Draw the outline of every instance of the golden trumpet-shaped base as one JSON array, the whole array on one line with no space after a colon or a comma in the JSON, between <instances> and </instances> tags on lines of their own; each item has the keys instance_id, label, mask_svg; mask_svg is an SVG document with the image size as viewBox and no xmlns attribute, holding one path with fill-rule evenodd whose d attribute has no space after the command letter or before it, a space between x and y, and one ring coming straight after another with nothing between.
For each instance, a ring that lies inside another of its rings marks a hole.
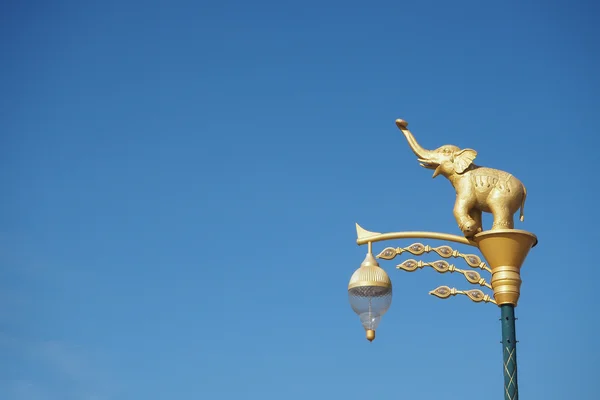
<instances>
[{"instance_id":1,"label":"golden trumpet-shaped base","mask_svg":"<svg viewBox=\"0 0 600 400\"><path fill-rule=\"evenodd\" d=\"M375 331L370 329L366 331L366 337L371 343L375 338Z\"/></svg>"},{"instance_id":2,"label":"golden trumpet-shaped base","mask_svg":"<svg viewBox=\"0 0 600 400\"><path fill-rule=\"evenodd\" d=\"M498 305L511 304L516 307L519 299L521 283L520 270L523 263L530 249L537 244L537 237L533 234L527 231L512 229L502 229L500 230L485 231L474 236L473 240L477 245L492 271L492 278L491 283L494 293L494 297Z\"/></svg>"}]
</instances>

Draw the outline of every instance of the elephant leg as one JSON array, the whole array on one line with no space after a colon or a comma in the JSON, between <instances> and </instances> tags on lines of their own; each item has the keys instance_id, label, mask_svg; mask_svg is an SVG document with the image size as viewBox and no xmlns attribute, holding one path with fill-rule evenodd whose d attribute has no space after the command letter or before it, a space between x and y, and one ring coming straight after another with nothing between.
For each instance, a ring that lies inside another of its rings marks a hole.
<instances>
[{"instance_id":1,"label":"elephant leg","mask_svg":"<svg viewBox=\"0 0 600 400\"><path fill-rule=\"evenodd\" d=\"M454 215L459 227L466 237L470 237L477 233L476 228L476 221L469 215L470 209L470 203L461 199L457 198L454 209Z\"/></svg>"},{"instance_id":2,"label":"elephant leg","mask_svg":"<svg viewBox=\"0 0 600 400\"><path fill-rule=\"evenodd\" d=\"M469 216L475 221L475 232L478 233L482 231L483 230L482 225L482 211L475 208L469 212Z\"/></svg>"},{"instance_id":3,"label":"elephant leg","mask_svg":"<svg viewBox=\"0 0 600 400\"><path fill-rule=\"evenodd\" d=\"M490 204L490 209L493 215L493 220L492 230L503 229L514 229L514 224L513 215L510 211L508 207L498 204L499 205Z\"/></svg>"},{"instance_id":4,"label":"elephant leg","mask_svg":"<svg viewBox=\"0 0 600 400\"><path fill-rule=\"evenodd\" d=\"M493 216L493 220L492 230L501 229L514 229L513 213L517 210L513 207L518 203L514 201L514 196L518 193L514 192L510 192L496 188L496 189L492 191L491 195L488 199L488 205Z\"/></svg>"}]
</instances>

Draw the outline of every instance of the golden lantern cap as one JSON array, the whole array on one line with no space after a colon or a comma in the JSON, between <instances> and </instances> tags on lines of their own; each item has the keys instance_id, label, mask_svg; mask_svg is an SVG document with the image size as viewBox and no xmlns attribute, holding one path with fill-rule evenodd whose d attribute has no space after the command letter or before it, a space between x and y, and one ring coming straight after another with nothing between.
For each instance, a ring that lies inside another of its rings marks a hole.
<instances>
[{"instance_id":1,"label":"golden lantern cap","mask_svg":"<svg viewBox=\"0 0 600 400\"><path fill-rule=\"evenodd\" d=\"M348 287L349 290L356 287L375 286L388 288L392 287L391 281L385 270L379 267L378 263L371 253L368 253L365 259L361 264L361 266L352 274Z\"/></svg>"}]
</instances>

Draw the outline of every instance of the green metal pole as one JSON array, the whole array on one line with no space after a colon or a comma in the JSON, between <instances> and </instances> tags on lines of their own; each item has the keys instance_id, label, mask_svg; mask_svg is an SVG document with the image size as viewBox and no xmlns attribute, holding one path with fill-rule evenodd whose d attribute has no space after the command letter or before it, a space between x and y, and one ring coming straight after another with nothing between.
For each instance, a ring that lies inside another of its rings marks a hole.
<instances>
[{"instance_id":1,"label":"green metal pole","mask_svg":"<svg viewBox=\"0 0 600 400\"><path fill-rule=\"evenodd\" d=\"M504 400L518 400L517 362L516 345L515 319L514 314L514 306L510 304L504 304L500 306L501 310L502 339L503 353L504 375Z\"/></svg>"}]
</instances>

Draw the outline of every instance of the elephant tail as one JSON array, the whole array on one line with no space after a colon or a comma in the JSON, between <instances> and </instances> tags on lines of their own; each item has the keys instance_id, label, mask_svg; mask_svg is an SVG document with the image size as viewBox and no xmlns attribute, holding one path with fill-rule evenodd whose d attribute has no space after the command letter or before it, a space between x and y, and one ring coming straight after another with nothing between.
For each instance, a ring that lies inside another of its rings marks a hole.
<instances>
[{"instance_id":1,"label":"elephant tail","mask_svg":"<svg viewBox=\"0 0 600 400\"><path fill-rule=\"evenodd\" d=\"M524 185L523 186L523 195L521 203L520 212L520 221L524 221L524 207L527 195L527 191Z\"/></svg>"}]
</instances>

